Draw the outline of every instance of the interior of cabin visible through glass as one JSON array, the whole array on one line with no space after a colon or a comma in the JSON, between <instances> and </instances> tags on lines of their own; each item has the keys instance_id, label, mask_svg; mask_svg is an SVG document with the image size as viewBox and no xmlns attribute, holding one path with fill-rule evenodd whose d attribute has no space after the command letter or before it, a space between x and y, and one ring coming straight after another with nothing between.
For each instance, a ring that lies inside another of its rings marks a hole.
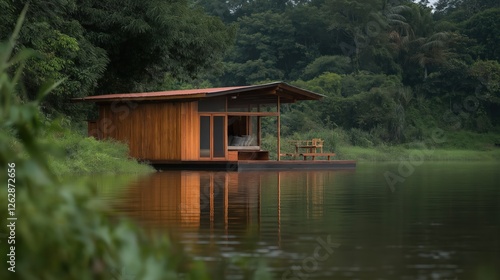
<instances>
[{"instance_id":1,"label":"interior of cabin visible through glass","mask_svg":"<svg viewBox=\"0 0 500 280\"><path fill-rule=\"evenodd\" d=\"M263 115L278 114L278 97L274 95L254 94L252 95L239 95L215 97L201 99L198 103L198 111L200 115L200 158L222 158L226 156L225 151L226 143L229 150L260 150L261 138L260 123L263 116L255 115L261 113ZM242 113L249 113L252 115L242 115Z\"/></svg>"}]
</instances>

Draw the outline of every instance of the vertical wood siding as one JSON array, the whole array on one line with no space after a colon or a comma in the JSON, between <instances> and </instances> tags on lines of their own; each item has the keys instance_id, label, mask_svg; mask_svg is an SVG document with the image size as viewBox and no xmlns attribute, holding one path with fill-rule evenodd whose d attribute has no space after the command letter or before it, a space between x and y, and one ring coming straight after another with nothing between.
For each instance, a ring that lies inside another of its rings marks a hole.
<instances>
[{"instance_id":1,"label":"vertical wood siding","mask_svg":"<svg viewBox=\"0 0 500 280\"><path fill-rule=\"evenodd\" d=\"M181 118L182 136L181 136L184 141L181 142L181 158L184 160L199 160L199 136L200 130L199 125L198 106L198 102L192 102L190 103L185 103L181 111Z\"/></svg>"},{"instance_id":2,"label":"vertical wood siding","mask_svg":"<svg viewBox=\"0 0 500 280\"><path fill-rule=\"evenodd\" d=\"M99 136L98 130L97 121L88 121L88 135L89 137L93 137L97 139L100 139L100 134Z\"/></svg>"},{"instance_id":3,"label":"vertical wood siding","mask_svg":"<svg viewBox=\"0 0 500 280\"><path fill-rule=\"evenodd\" d=\"M124 104L119 105L113 104L101 104L99 111L99 120L97 125L103 139L111 138L128 144L131 156L139 159L152 160L194 160L198 159L199 147L199 131L197 106L197 102L185 102L169 103L165 102L163 103L142 103L138 104L133 108Z\"/></svg>"}]
</instances>

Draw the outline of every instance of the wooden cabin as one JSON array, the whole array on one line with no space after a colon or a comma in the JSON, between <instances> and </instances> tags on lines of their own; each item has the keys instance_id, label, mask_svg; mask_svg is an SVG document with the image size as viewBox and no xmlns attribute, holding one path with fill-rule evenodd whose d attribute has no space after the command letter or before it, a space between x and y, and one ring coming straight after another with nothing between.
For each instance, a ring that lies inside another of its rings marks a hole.
<instances>
[{"instance_id":1,"label":"wooden cabin","mask_svg":"<svg viewBox=\"0 0 500 280\"><path fill-rule=\"evenodd\" d=\"M292 103L302 100L320 100L322 95L292 86L281 82L260 85L153 92L99 95L82 98L76 101L95 102L100 110L98 120L88 122L88 134L98 139L112 138L128 144L130 149L130 156L151 162L186 161L226 161L249 160L269 160L269 152L261 149L261 121L263 117L277 117L277 148L280 155L280 104Z\"/></svg>"}]
</instances>

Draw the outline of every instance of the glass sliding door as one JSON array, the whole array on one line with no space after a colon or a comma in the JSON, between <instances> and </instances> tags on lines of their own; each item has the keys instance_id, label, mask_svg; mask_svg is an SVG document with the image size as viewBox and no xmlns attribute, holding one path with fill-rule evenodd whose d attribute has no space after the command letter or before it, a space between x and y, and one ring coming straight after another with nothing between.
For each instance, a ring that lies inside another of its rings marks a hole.
<instances>
[{"instance_id":1,"label":"glass sliding door","mask_svg":"<svg viewBox=\"0 0 500 280\"><path fill-rule=\"evenodd\" d=\"M200 116L200 159L225 159L226 157L226 116L224 115L205 114Z\"/></svg>"},{"instance_id":2,"label":"glass sliding door","mask_svg":"<svg viewBox=\"0 0 500 280\"><path fill-rule=\"evenodd\" d=\"M200 158L204 158L209 159L211 158L211 136L210 138L211 132L211 117L209 116L200 116Z\"/></svg>"},{"instance_id":3,"label":"glass sliding door","mask_svg":"<svg viewBox=\"0 0 500 280\"><path fill-rule=\"evenodd\" d=\"M225 143L226 129L225 120L225 116L213 116L213 137L212 141L213 145L213 157L216 158L225 158L226 150Z\"/></svg>"}]
</instances>

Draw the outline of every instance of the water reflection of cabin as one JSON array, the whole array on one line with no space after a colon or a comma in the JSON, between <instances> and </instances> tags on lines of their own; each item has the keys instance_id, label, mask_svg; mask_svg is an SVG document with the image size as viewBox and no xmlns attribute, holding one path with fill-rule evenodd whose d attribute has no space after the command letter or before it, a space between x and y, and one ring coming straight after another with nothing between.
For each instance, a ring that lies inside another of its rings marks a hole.
<instances>
[{"instance_id":1,"label":"water reflection of cabin","mask_svg":"<svg viewBox=\"0 0 500 280\"><path fill-rule=\"evenodd\" d=\"M84 97L78 101L96 102L99 107L99 118L95 121L89 121L89 135L99 139L111 138L128 143L132 157L159 165L187 168L195 166L202 168L203 164L209 167L221 166L225 169L238 169L238 161L265 161L269 163L269 152L261 149L261 121L263 117L276 117L277 144L277 154L280 155L280 104L291 103L302 100L319 100L324 96L283 83L278 82L262 85L216 88L121 94L114 94Z\"/></svg>"},{"instance_id":2,"label":"water reflection of cabin","mask_svg":"<svg viewBox=\"0 0 500 280\"><path fill-rule=\"evenodd\" d=\"M171 171L157 173L133 183L125 189L125 193L118 207L128 216L138 220L142 224L148 227L169 229L177 227L192 228L209 228L219 230L224 229L227 235L230 231L255 226L260 227L262 221L266 227L276 225L278 238L280 238L281 217L282 209L287 213L299 209L301 213L313 219L319 219L323 216L325 185L332 183L337 171L306 171L244 172ZM288 201L284 204L280 203L282 196L304 198L300 203Z\"/></svg>"}]
</instances>

